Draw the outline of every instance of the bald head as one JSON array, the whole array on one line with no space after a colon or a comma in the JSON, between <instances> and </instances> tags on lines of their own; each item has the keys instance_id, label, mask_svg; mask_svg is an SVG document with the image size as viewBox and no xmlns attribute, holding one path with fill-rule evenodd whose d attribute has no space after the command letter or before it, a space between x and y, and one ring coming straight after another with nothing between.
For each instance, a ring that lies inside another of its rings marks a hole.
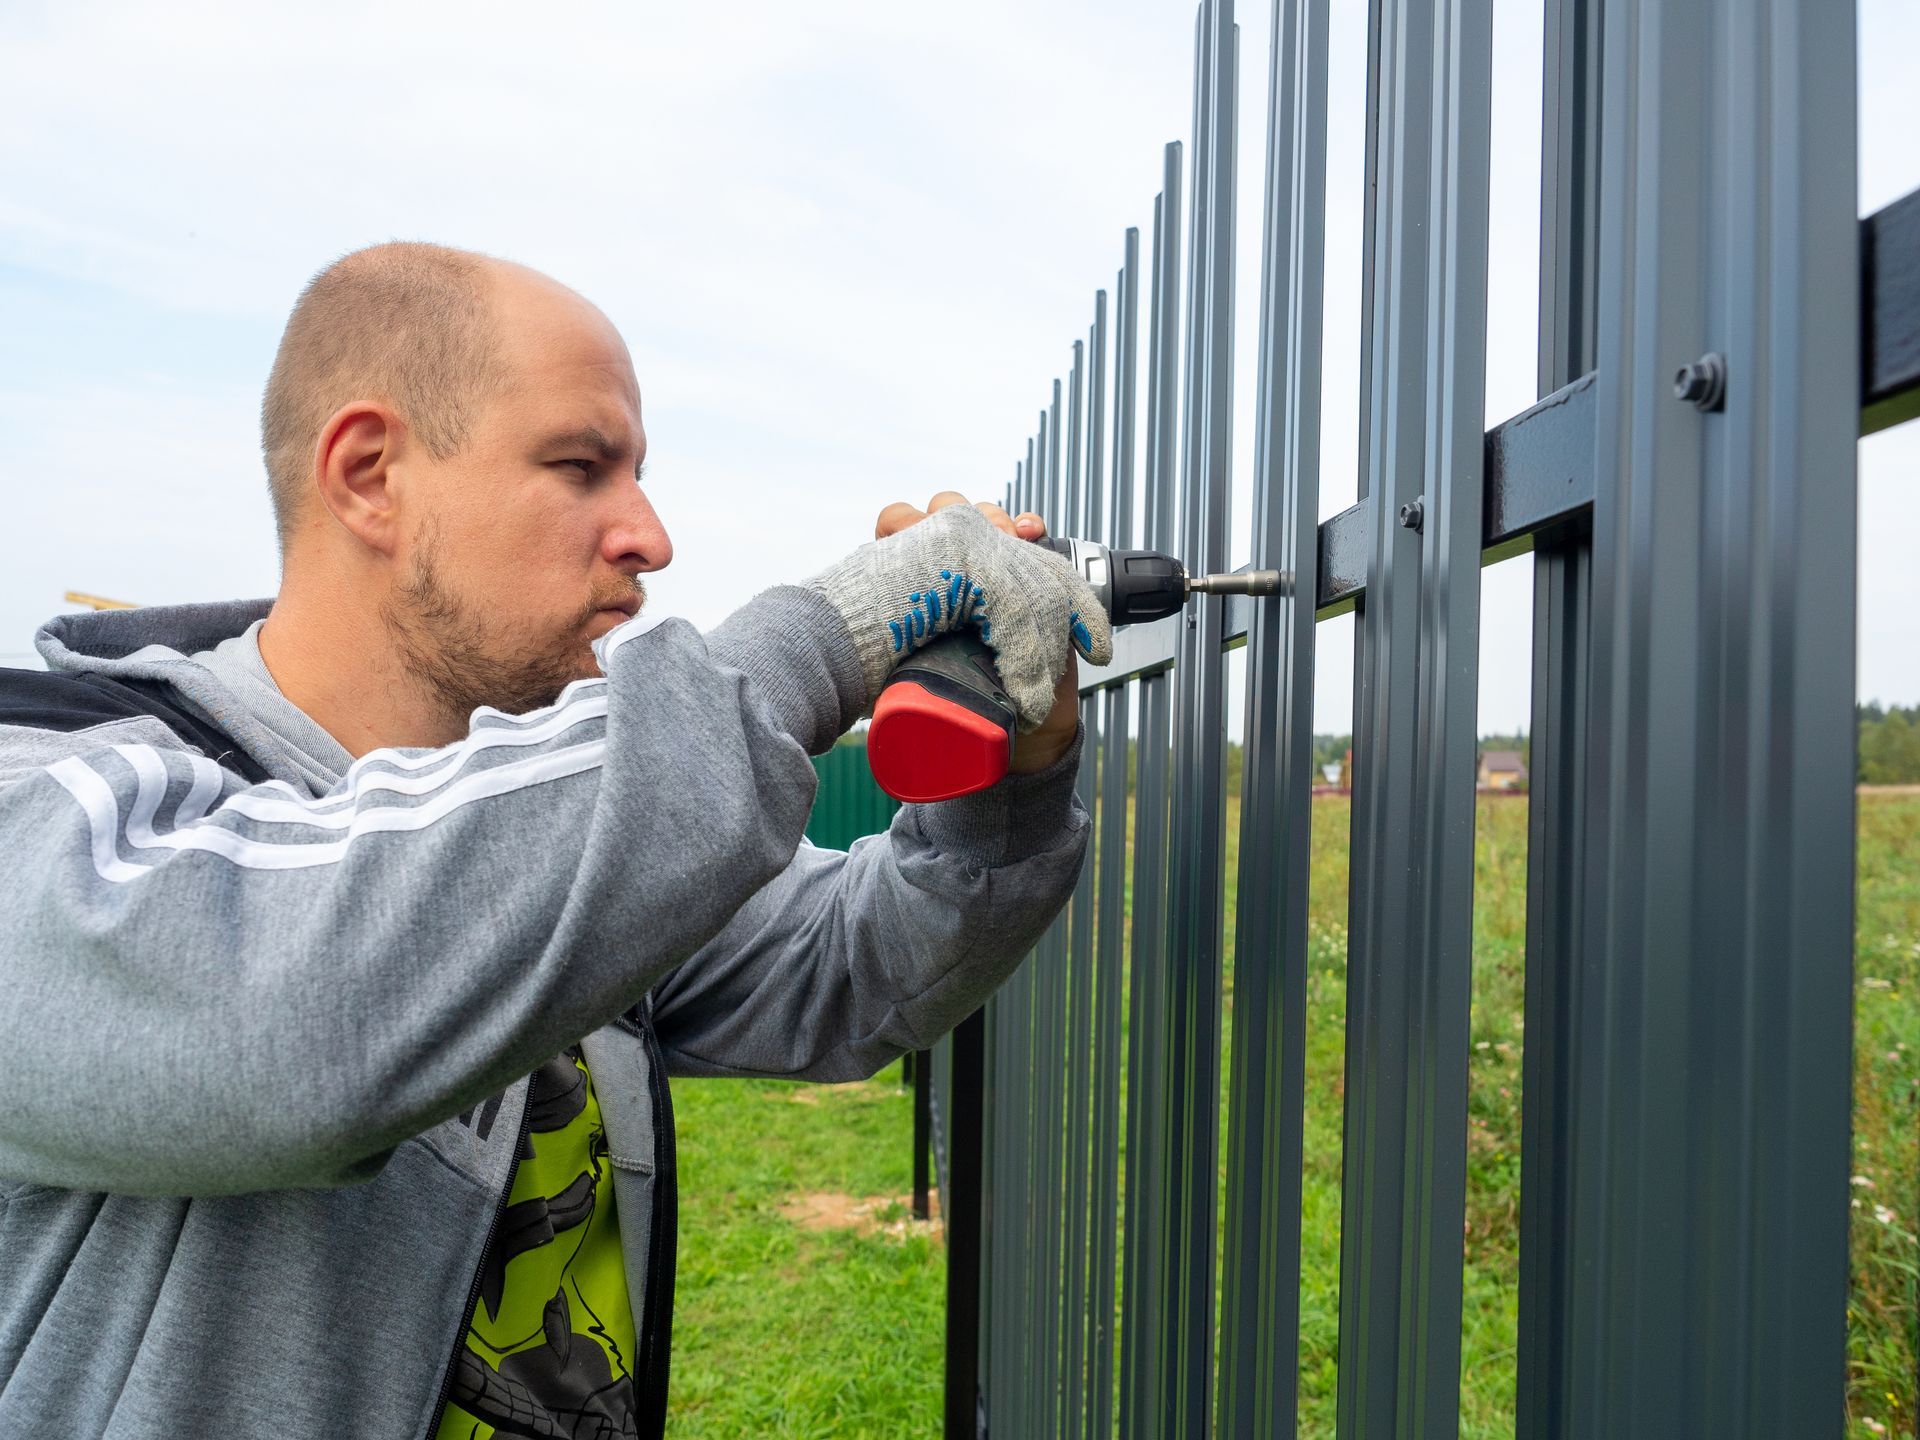
<instances>
[{"instance_id":1,"label":"bald head","mask_svg":"<svg viewBox=\"0 0 1920 1440\"><path fill-rule=\"evenodd\" d=\"M287 324L263 402L263 441L281 539L282 583L261 642L277 680L287 666L332 676L338 693L304 695L367 745L444 743L466 732L471 712L483 705L519 712L550 703L566 683L602 673L592 644L636 612L645 597L639 576L669 563L673 547L638 479L647 448L638 382L626 344L607 316L570 288L521 265L427 244L387 244L349 254L319 274L302 294Z\"/></svg>"},{"instance_id":2,"label":"bald head","mask_svg":"<svg viewBox=\"0 0 1920 1440\"><path fill-rule=\"evenodd\" d=\"M392 406L430 455L445 460L464 444L476 413L503 373L500 332L492 296L503 266L485 256L431 244L395 241L349 253L317 274L298 299L283 334L262 402L262 444L282 551L309 504L314 447L323 426L342 406L356 399L377 399Z\"/></svg>"}]
</instances>

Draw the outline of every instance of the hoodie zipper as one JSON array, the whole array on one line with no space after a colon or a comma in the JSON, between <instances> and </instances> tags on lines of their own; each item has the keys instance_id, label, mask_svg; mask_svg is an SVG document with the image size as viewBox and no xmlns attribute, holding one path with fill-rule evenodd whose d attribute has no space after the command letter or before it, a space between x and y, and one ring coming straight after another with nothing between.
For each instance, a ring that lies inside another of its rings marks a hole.
<instances>
[{"instance_id":1,"label":"hoodie zipper","mask_svg":"<svg viewBox=\"0 0 1920 1440\"><path fill-rule=\"evenodd\" d=\"M526 1145L530 1127L531 1097L529 1093L518 1124L508 1172L497 1202L461 1313L461 1323L456 1335L454 1347L447 1360L427 1437L436 1434L444 1416L452 1381L479 1296L488 1261L494 1248L517 1174L521 1153Z\"/></svg>"},{"instance_id":2,"label":"hoodie zipper","mask_svg":"<svg viewBox=\"0 0 1920 1440\"><path fill-rule=\"evenodd\" d=\"M652 1022L652 992L642 1003L620 1017L616 1024L641 1040L648 1062L648 1085L654 1121L654 1192L647 1255L646 1293L641 1301L636 1372L636 1430L643 1440L657 1440L665 1431L677 1245L677 1180L673 1115L663 1050Z\"/></svg>"}]
</instances>

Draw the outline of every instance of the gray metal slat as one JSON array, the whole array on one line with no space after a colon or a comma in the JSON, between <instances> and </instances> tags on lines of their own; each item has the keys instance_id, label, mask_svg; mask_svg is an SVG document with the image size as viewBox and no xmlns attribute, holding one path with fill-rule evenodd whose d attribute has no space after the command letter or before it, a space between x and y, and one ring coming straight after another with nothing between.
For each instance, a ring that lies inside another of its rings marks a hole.
<instances>
[{"instance_id":1,"label":"gray metal slat","mask_svg":"<svg viewBox=\"0 0 1920 1440\"><path fill-rule=\"evenodd\" d=\"M1168 1309L1159 1339L1165 1379L1159 1414L1168 1436L1202 1436L1207 1432L1211 1398L1219 1108L1222 863L1224 810L1224 663L1219 606L1195 606L1176 653L1173 749L1172 865L1168 898L1168 1113L1169 1201L1165 1236ZM1179 552L1192 574L1225 569L1230 502L1232 276L1237 39L1231 0L1204 0L1200 7L1194 200L1191 214L1182 483L1183 516Z\"/></svg>"},{"instance_id":2,"label":"gray metal slat","mask_svg":"<svg viewBox=\"0 0 1920 1440\"><path fill-rule=\"evenodd\" d=\"M1317 591L1319 432L1327 82L1326 0L1274 0L1270 67L1252 564L1294 572L1293 592L1250 607L1235 978L1235 997L1217 1421L1219 1436L1291 1440L1297 1425L1300 1253L1315 604Z\"/></svg>"},{"instance_id":3,"label":"gray metal slat","mask_svg":"<svg viewBox=\"0 0 1920 1440\"><path fill-rule=\"evenodd\" d=\"M1008 1399L1007 1423L1017 1431L1033 1408L1034 1371L1030 1337L1034 1333L1032 1292L1035 1281L1035 1210L1030 1200L1036 1181L1037 1125L1031 1076L1034 1072L1037 1016L1037 973L1031 955L1018 977L1020 1026L1014 1049L1017 1072L1021 1078L1017 1144L1013 1147L1022 1182L1010 1204L1019 1225L1020 1244L1011 1262L1015 1268L1017 1309L1007 1315L1008 1356L1014 1378Z\"/></svg>"},{"instance_id":4,"label":"gray metal slat","mask_svg":"<svg viewBox=\"0 0 1920 1440\"><path fill-rule=\"evenodd\" d=\"M1342 1438L1454 1440L1458 1428L1477 715L1479 560L1482 539L1484 362L1492 21L1490 0L1377 0L1369 111L1373 162L1362 473L1374 549L1356 638L1353 813L1338 1426Z\"/></svg>"},{"instance_id":5,"label":"gray metal slat","mask_svg":"<svg viewBox=\"0 0 1920 1440\"><path fill-rule=\"evenodd\" d=\"M1565 1434L1569 1345L1575 1144L1571 1121L1580 1073L1574 1050L1576 1019L1582 1004L1582 976L1575 962L1582 904L1582 793L1587 780L1591 551L1583 542L1536 553L1526 959L1524 1007L1516 1413L1523 1434L1553 1437Z\"/></svg>"},{"instance_id":6,"label":"gray metal slat","mask_svg":"<svg viewBox=\"0 0 1920 1440\"><path fill-rule=\"evenodd\" d=\"M1084 341L1075 340L1072 345L1072 357L1067 385L1067 439L1065 461L1056 513L1047 516L1050 533L1076 534L1085 485L1082 463L1085 349Z\"/></svg>"},{"instance_id":7,"label":"gray metal slat","mask_svg":"<svg viewBox=\"0 0 1920 1440\"><path fill-rule=\"evenodd\" d=\"M1018 1162L1025 1131L1018 1109L1028 1092L1017 1067L1022 1020L1020 1006L1023 971L1018 973L994 995L991 1005L992 1077L991 1135L993 1187L989 1192L989 1289L981 1308L988 1335L987 1414L989 1433L1005 1433L1020 1372L1012 1321L1019 1293L1022 1247L1019 1201L1025 1190L1025 1175ZM1012 492L1016 497L1024 484L1024 470Z\"/></svg>"},{"instance_id":8,"label":"gray metal slat","mask_svg":"<svg viewBox=\"0 0 1920 1440\"><path fill-rule=\"evenodd\" d=\"M1107 384L1106 379L1108 293L1100 288L1095 295L1095 313L1088 340L1089 352L1088 485L1083 513L1079 520L1083 534L1090 538L1106 537L1110 529L1106 520L1109 479L1106 433Z\"/></svg>"},{"instance_id":9,"label":"gray metal slat","mask_svg":"<svg viewBox=\"0 0 1920 1440\"><path fill-rule=\"evenodd\" d=\"M1134 530L1136 437L1138 428L1136 411L1138 367L1140 233L1137 227L1128 227L1123 241L1123 262L1116 281L1117 324L1114 399L1113 498L1109 508L1107 530L1117 548L1132 548Z\"/></svg>"},{"instance_id":10,"label":"gray metal slat","mask_svg":"<svg viewBox=\"0 0 1920 1440\"><path fill-rule=\"evenodd\" d=\"M1010 1049L1019 1092L1014 1110L1016 1133L1011 1149L1021 1183L1009 1199L1010 1220L1017 1229L1018 1242L1007 1260L1012 1285L998 1321L1007 1338L1004 1353L1008 1383L993 1423L995 1433L1022 1433L1035 1407L1037 1377L1029 1338L1037 1332L1041 1294L1034 1260L1041 1243L1040 1214L1030 1200L1041 1172L1039 1088L1031 1081L1042 1061L1040 971L1042 949L1036 944L1011 983L1017 997L1019 1023ZM1035 433L1028 443L1028 459L1020 509L1038 509L1045 505L1049 449L1057 427L1055 414L1043 406L1037 413Z\"/></svg>"},{"instance_id":11,"label":"gray metal slat","mask_svg":"<svg viewBox=\"0 0 1920 1440\"><path fill-rule=\"evenodd\" d=\"M1171 778L1171 681L1162 673L1139 681L1140 721L1136 763L1135 838L1129 1038L1138 1058L1130 1057L1130 1145L1127 1159L1126 1240L1131 1261L1124 1286L1122 1407L1119 1428L1122 1436L1156 1436L1162 1433L1159 1416L1164 1377L1156 1344L1166 1309L1167 1272L1162 1246L1168 1208L1165 1011L1168 988L1165 919L1172 858L1168 828Z\"/></svg>"},{"instance_id":12,"label":"gray metal slat","mask_svg":"<svg viewBox=\"0 0 1920 1440\"><path fill-rule=\"evenodd\" d=\"M1570 1125L1577 1072L1571 1040L1581 1001L1575 955L1582 895L1581 798L1586 782L1591 556L1587 525L1534 546L1534 596L1522 1108L1516 1420L1519 1433L1547 1438L1565 1435L1567 1379L1573 1360L1568 1345L1574 1145ZM1558 395L1577 375L1586 377L1582 394L1591 408L1595 313L1602 0L1548 0L1545 27L1540 266L1539 390ZM1515 470L1546 471L1543 455L1513 456Z\"/></svg>"},{"instance_id":13,"label":"gray metal slat","mask_svg":"<svg viewBox=\"0 0 1920 1440\"><path fill-rule=\"evenodd\" d=\"M1161 1375L1154 1346L1162 1313L1164 1282L1159 1243L1165 1227L1164 1107L1160 1103L1164 1075L1165 903L1169 861L1167 833L1170 727L1169 681L1161 675L1143 679L1138 687L1140 714L1136 759L1135 842L1129 1019L1128 1152L1126 1165L1120 1433L1127 1437L1155 1435ZM1175 410L1183 148L1175 141L1164 148L1162 190L1155 203L1150 289L1147 424L1142 543L1149 548L1166 549L1172 542L1175 451Z\"/></svg>"},{"instance_id":14,"label":"gray metal slat","mask_svg":"<svg viewBox=\"0 0 1920 1440\"><path fill-rule=\"evenodd\" d=\"M1051 960L1056 1042L1049 1060L1050 1076L1057 1089L1053 1118L1053 1184L1046 1193L1053 1218L1049 1272L1052 1277L1046 1357L1052 1372L1043 1435L1061 1436L1070 1378L1068 1367L1069 1337L1075 1299L1071 1271L1074 1157L1072 1153L1071 1118L1075 1072L1075 999L1072 989L1076 945L1072 926L1079 903L1080 882L1076 882L1074 895L1049 932L1057 948ZM1084 401L1084 343L1073 341L1066 393L1067 437L1056 500L1047 516L1050 531L1074 534L1084 491L1082 436Z\"/></svg>"},{"instance_id":15,"label":"gray metal slat","mask_svg":"<svg viewBox=\"0 0 1920 1440\"><path fill-rule=\"evenodd\" d=\"M1082 866L1070 905L1070 1030L1067 1055L1068 1079L1065 1297L1064 1376L1061 1404L1061 1434L1075 1440L1084 1433L1089 1305L1090 1208L1094 1161L1090 1146L1095 1079L1094 950L1095 871L1091 859ZM1075 348L1076 388L1084 387L1086 406L1086 464L1072 511L1074 534L1097 539L1104 464L1106 293L1098 290L1086 351ZM1077 790L1097 830L1099 807L1099 701L1088 696L1080 702L1080 725L1085 738Z\"/></svg>"},{"instance_id":16,"label":"gray metal slat","mask_svg":"<svg viewBox=\"0 0 1920 1440\"><path fill-rule=\"evenodd\" d=\"M1060 1403L1060 1343L1063 1315L1064 1105L1065 1101L1067 916L1063 913L1048 927L1039 949L1037 980L1044 997L1037 1063L1041 1112L1038 1124L1041 1142L1039 1257L1037 1354L1038 1390L1032 1418L1033 1434L1053 1434ZM1051 527L1054 518L1066 513L1071 478L1063 443L1063 423L1069 407L1060 379L1054 380L1050 413L1052 426L1046 475L1046 503L1042 511Z\"/></svg>"},{"instance_id":17,"label":"gray metal slat","mask_svg":"<svg viewBox=\"0 0 1920 1440\"><path fill-rule=\"evenodd\" d=\"M1115 1273L1118 1236L1118 1169L1120 1152L1121 1014L1129 729L1127 692L1116 688L1102 697L1099 835L1094 1001L1095 1097L1091 1131L1093 1168L1089 1226L1091 1231L1090 1294L1086 1329L1088 1354L1085 1433L1100 1440L1113 1435L1116 1319Z\"/></svg>"},{"instance_id":18,"label":"gray metal slat","mask_svg":"<svg viewBox=\"0 0 1920 1440\"><path fill-rule=\"evenodd\" d=\"M1053 1291L1044 1266L1051 1232L1047 1208L1052 1196L1046 1158L1052 1133L1047 1103L1051 1063L1058 1051L1051 1048L1049 963L1054 930L1049 927L1026 962L1029 1008L1028 1055L1022 1072L1030 1078L1029 1117L1026 1127L1029 1183L1023 1206L1027 1235L1022 1280L1027 1300L1020 1338L1024 1353L1017 1433L1032 1433L1044 1408L1047 1383L1044 1350L1047 1311ZM1038 466L1032 478L1031 508L1040 513L1053 511L1058 444L1059 382L1055 381L1053 407L1043 410Z\"/></svg>"},{"instance_id":19,"label":"gray metal slat","mask_svg":"<svg viewBox=\"0 0 1920 1440\"><path fill-rule=\"evenodd\" d=\"M1092 1142L1095 1153L1091 1223L1093 1236L1092 1289L1088 1331L1089 1365L1087 1431L1096 1440L1108 1440L1113 1434L1117 1334L1116 1280L1119 1234L1120 1087L1123 1082L1121 1015L1125 917L1125 853L1130 763L1130 694L1117 686L1106 693L1102 728L1096 940L1096 1097ZM1113 459L1104 530L1114 547L1127 548L1133 504L1134 399L1137 364L1137 290L1139 231L1129 227L1115 290L1116 313Z\"/></svg>"},{"instance_id":20,"label":"gray metal slat","mask_svg":"<svg viewBox=\"0 0 1920 1440\"><path fill-rule=\"evenodd\" d=\"M1860 398L1853 7L1762 0L1709 0L1685 6L1620 0L1605 13L1602 129L1599 231L1590 773L1584 803L1585 897L1577 965L1590 986L1578 1012L1568 1436L1838 1436L1844 1371L1852 926L1856 447ZM1706 414L1672 397L1674 368L1710 350L1726 357L1725 408Z\"/></svg>"},{"instance_id":21,"label":"gray metal slat","mask_svg":"<svg viewBox=\"0 0 1920 1440\"><path fill-rule=\"evenodd\" d=\"M1002 1338L997 1361L1000 1379L989 1397L989 1429L991 1434L1005 1434L1022 1416L1031 1363L1019 1354L1020 1338L1027 1331L1030 1276L1031 1210L1024 1202L1032 1181L1029 1160L1032 1135L1029 1025L1022 1008L1031 983L1033 960L1031 952L1000 993L1008 997L1010 1012L1021 1017L1016 1025L1010 1022L1002 1061L1016 1079L1002 1113L1008 1122L1007 1161L1010 1180L1002 1211L1005 1223L1005 1255L1000 1274L1005 1286L995 1298L993 1325ZM1037 441L1045 423L1043 411L1027 444L1014 510L1030 509L1038 458L1045 453ZM1016 1172L1020 1181L1016 1189L1010 1179Z\"/></svg>"},{"instance_id":22,"label":"gray metal slat","mask_svg":"<svg viewBox=\"0 0 1920 1440\"><path fill-rule=\"evenodd\" d=\"M1015 1251L1016 1235L1010 1223L1009 1201L1018 1191L1010 1149L1015 1131L1010 1114L1012 1090L1017 1077L1010 1060L1016 978L996 991L989 1003L989 1144L992 1183L987 1192L987 1289L982 1301L982 1315L987 1337L984 1389L987 1424L990 1432L998 1426L1012 1378L1006 1355L1010 1329L1003 1319L1010 1291L1010 1260Z\"/></svg>"},{"instance_id":23,"label":"gray metal slat","mask_svg":"<svg viewBox=\"0 0 1920 1440\"><path fill-rule=\"evenodd\" d=\"M1083 863L1069 907L1070 948L1067 972L1070 1021L1062 1058L1067 1080L1065 1207L1066 1211L1063 1291L1062 1376L1058 1434L1078 1440L1084 1429L1084 1420L1091 1158L1088 1148L1092 1104L1094 1021L1092 1004L1094 883L1093 864ZM1076 789L1097 822L1098 697L1086 696L1079 701L1080 722L1087 741L1083 746Z\"/></svg>"},{"instance_id":24,"label":"gray metal slat","mask_svg":"<svg viewBox=\"0 0 1920 1440\"><path fill-rule=\"evenodd\" d=\"M1044 1195L1041 1087L1038 1082L1042 1060L1044 1015L1042 978L1038 950L1027 960L1023 986L1026 1021L1020 1073L1030 1078L1026 1098L1022 1164L1027 1182L1019 1197L1024 1239L1021 1256L1022 1312L1014 1342L1019 1358L1019 1383L1013 1421L1015 1433L1028 1433L1039 1406L1040 1373L1035 1352L1036 1337L1040 1334L1043 1278L1039 1258L1044 1252L1043 1209L1032 1200L1036 1193Z\"/></svg>"}]
</instances>

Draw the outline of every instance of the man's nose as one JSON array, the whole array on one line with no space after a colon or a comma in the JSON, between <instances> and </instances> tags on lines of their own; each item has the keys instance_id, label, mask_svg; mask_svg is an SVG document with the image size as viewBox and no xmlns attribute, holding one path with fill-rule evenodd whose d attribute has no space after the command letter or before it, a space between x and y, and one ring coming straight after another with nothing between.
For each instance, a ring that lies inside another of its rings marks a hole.
<instances>
[{"instance_id":1,"label":"man's nose","mask_svg":"<svg viewBox=\"0 0 1920 1440\"><path fill-rule=\"evenodd\" d=\"M624 502L617 523L609 529L603 541L603 558L617 567L639 573L658 571L665 568L673 558L672 542L648 496L637 484Z\"/></svg>"}]
</instances>

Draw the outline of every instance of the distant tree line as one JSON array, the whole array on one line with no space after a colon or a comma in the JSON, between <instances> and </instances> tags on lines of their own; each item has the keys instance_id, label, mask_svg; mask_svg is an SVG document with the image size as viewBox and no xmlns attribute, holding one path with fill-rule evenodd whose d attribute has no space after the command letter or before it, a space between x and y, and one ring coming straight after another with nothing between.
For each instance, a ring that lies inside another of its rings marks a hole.
<instances>
[{"instance_id":1,"label":"distant tree line","mask_svg":"<svg viewBox=\"0 0 1920 1440\"><path fill-rule=\"evenodd\" d=\"M1920 784L1920 707L1883 706L1876 701L1856 706L1858 729L1857 760L1857 780L1863 784Z\"/></svg>"}]
</instances>

